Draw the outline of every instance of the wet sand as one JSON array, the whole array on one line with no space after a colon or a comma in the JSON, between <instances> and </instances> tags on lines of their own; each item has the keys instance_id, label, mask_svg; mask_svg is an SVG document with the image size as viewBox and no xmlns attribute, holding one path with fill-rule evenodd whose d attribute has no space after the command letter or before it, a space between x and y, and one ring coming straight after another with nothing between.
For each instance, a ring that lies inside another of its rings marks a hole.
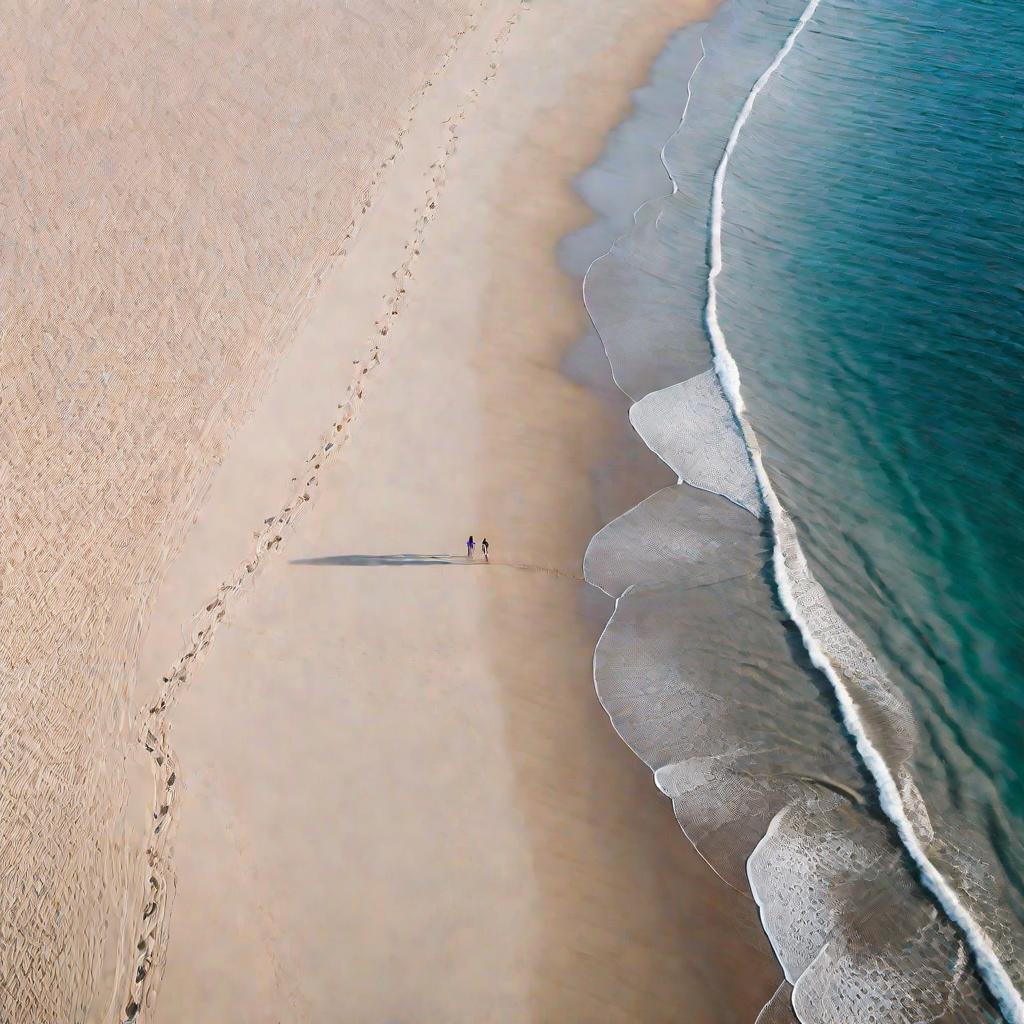
<instances>
[{"instance_id":1,"label":"wet sand","mask_svg":"<svg viewBox=\"0 0 1024 1024\"><path fill-rule=\"evenodd\" d=\"M254 414L237 436L160 594L140 663L139 689L162 757L155 806L164 815L162 928L150 948L146 1014L158 1022L240 1020L445 1021L752 1021L775 984L750 901L725 887L690 849L648 773L616 737L594 694L590 660L609 605L579 579L582 552L595 529L670 479L627 429L623 404L564 373L566 358L603 373L590 344L578 280L558 266L559 244L592 217L571 183L598 155L670 33L702 10L654 0L630 4L573 0L558 5L490 4L422 103L381 192ZM491 564L464 560L464 539L469 532L491 540Z\"/></svg>"}]
</instances>

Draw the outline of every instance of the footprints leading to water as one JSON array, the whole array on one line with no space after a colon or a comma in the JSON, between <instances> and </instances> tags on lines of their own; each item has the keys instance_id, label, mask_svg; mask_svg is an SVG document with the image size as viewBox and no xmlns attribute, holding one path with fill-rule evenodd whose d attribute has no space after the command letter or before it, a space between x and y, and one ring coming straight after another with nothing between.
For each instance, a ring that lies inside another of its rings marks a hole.
<instances>
[{"instance_id":1,"label":"footprints leading to water","mask_svg":"<svg viewBox=\"0 0 1024 1024\"><path fill-rule=\"evenodd\" d=\"M156 700L144 711L138 739L152 759L155 784L151 829L146 851L148 880L138 919L134 963L122 1020L126 1024L138 1021L144 1008L154 1002L166 948L170 905L173 894L173 873L170 868L176 803L180 774L169 733L168 714L201 655L208 649L233 600L242 593L268 556L282 545L289 528L311 501L326 463L344 444L367 394L367 385L383 359L382 338L388 337L392 320L402 314L408 293L405 285L421 255L428 227L435 218L446 179L446 164L458 149L458 129L481 93L474 87L446 123L443 149L429 168L432 177L415 216L413 232L405 247L406 257L390 275L396 286L383 297L382 313L376 320L374 337L364 358L353 362L354 372L332 423L304 463L304 469L292 478L293 492L279 511L263 519L261 528L255 531L251 554L201 607L185 651L163 679ZM431 78L415 95L406 125L399 133L391 153L382 161L358 202L363 216L371 209L380 180L401 151L421 99L434 82ZM523 3L497 34L488 53L489 69L480 86L486 86L498 74L496 58L521 14ZM439 73L445 72L463 36L478 29L475 20L457 34L440 62ZM358 225L351 223L334 257L345 257ZM317 278L306 299L313 297Z\"/></svg>"}]
</instances>

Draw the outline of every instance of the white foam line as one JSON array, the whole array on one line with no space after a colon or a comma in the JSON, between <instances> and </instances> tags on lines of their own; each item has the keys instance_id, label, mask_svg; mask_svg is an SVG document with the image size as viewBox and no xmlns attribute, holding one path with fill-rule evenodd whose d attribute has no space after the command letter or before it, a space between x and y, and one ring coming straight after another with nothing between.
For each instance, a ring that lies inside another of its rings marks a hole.
<instances>
[{"instance_id":1,"label":"white foam line","mask_svg":"<svg viewBox=\"0 0 1024 1024\"><path fill-rule=\"evenodd\" d=\"M699 40L701 51L701 56L695 64L687 81L687 96L679 123L676 129L665 142L660 151L660 159L671 181L674 195L678 192L678 185L673 174L666 157L666 151L668 147L682 132L693 95L693 82L700 68L706 57L706 51L702 32Z\"/></svg>"},{"instance_id":2,"label":"white foam line","mask_svg":"<svg viewBox=\"0 0 1024 1024\"><path fill-rule=\"evenodd\" d=\"M884 758L871 741L853 698L805 618L794 592L780 535L790 521L767 475L756 436L746 417L738 367L728 347L717 314L717 279L723 267L721 230L724 210L724 187L730 158L757 98L782 63L820 4L820 0L810 0L779 52L752 87L730 133L713 181L710 238L711 261L705 317L713 348L715 368L748 445L758 482L772 522L774 537L773 562L781 601L799 629L812 662L825 674L834 689L846 725L854 738L858 751L876 783L882 807L921 874L922 880L963 934L974 955L981 976L1010 1024L1024 1024L1024 1002L988 937L941 872L935 867L915 834L894 777ZM793 530L793 556L805 560Z\"/></svg>"}]
</instances>

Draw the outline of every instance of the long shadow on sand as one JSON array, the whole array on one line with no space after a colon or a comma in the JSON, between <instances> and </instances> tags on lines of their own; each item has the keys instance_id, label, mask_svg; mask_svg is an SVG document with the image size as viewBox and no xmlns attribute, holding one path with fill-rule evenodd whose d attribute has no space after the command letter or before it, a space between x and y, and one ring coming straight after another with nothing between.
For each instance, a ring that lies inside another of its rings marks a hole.
<instances>
[{"instance_id":1,"label":"long shadow on sand","mask_svg":"<svg viewBox=\"0 0 1024 1024\"><path fill-rule=\"evenodd\" d=\"M415 566L444 565L465 565L478 564L460 556L445 554L383 554L377 555L363 554L339 555L291 560L290 564L299 565L338 566Z\"/></svg>"}]
</instances>

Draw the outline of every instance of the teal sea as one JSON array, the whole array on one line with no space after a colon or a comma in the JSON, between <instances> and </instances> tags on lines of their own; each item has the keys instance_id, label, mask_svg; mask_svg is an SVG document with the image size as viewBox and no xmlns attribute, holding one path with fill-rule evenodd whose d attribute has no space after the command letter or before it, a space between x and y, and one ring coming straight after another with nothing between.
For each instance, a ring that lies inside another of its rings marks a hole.
<instances>
[{"instance_id":1,"label":"teal sea","mask_svg":"<svg viewBox=\"0 0 1024 1024\"><path fill-rule=\"evenodd\" d=\"M672 194L647 196L631 228L587 274L584 294L616 383L631 401L630 421L645 443L680 479L604 527L591 543L584 565L588 580L617 600L594 657L597 692L620 736L650 768L688 838L724 880L747 892L780 964L780 986L760 1021L829 1024L1024 1021L1024 612L1017 595L1024 569L1024 7L1009 0L920 0L911 6L874 0L726 0L710 23L677 36L662 58L656 108L674 103L681 123L660 154ZM588 180L595 191L608 186L597 167Z\"/></svg>"},{"instance_id":2,"label":"teal sea","mask_svg":"<svg viewBox=\"0 0 1024 1024\"><path fill-rule=\"evenodd\" d=\"M920 758L921 787L944 787L955 807L989 832L995 849L1019 887L1024 865L1024 610L1019 594L1024 578L1024 7L1009 0L924 1L898 6L876 0L823 0L779 76L760 100L734 157L725 225L722 317L775 485L794 519L814 571L844 618L866 642L911 701L926 738Z\"/></svg>"}]
</instances>

